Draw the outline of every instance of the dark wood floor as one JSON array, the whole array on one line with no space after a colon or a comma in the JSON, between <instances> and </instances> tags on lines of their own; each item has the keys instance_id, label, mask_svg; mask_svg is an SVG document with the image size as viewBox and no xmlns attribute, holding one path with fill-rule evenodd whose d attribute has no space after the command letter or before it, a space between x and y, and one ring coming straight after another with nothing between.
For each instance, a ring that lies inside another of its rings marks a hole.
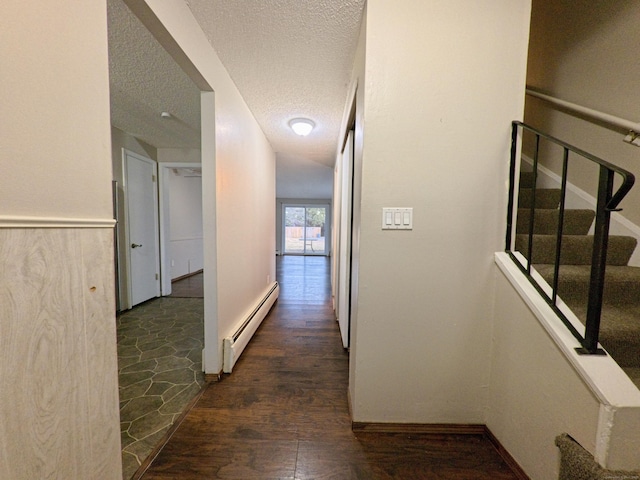
<instances>
[{"instance_id":1,"label":"dark wood floor","mask_svg":"<svg viewBox=\"0 0 640 480\"><path fill-rule=\"evenodd\" d=\"M210 384L174 434L152 463L144 476L144 480L165 479L453 479L517 479L498 454L488 439L481 435L440 435L358 432L352 432L347 400L348 372L348 353L342 348L339 331L330 304L329 277L329 259L324 257L290 257L278 257L278 280L281 286L281 296L230 374L217 383Z\"/></svg>"},{"instance_id":2,"label":"dark wood floor","mask_svg":"<svg viewBox=\"0 0 640 480\"><path fill-rule=\"evenodd\" d=\"M181 278L181 279L172 281L172 291L170 297L179 298L204 298L203 281L203 274L201 270L200 272Z\"/></svg>"}]
</instances>

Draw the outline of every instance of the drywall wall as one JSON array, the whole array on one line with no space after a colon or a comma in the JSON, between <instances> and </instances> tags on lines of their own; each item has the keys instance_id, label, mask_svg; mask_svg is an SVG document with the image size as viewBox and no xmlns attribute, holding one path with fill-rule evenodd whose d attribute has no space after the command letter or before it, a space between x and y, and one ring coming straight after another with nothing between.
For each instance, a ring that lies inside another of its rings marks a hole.
<instances>
[{"instance_id":1,"label":"drywall wall","mask_svg":"<svg viewBox=\"0 0 640 480\"><path fill-rule=\"evenodd\" d=\"M599 0L594 2L563 0L552 2L533 0L527 81L529 86L554 97L636 122L640 122L640 93L637 87L637 79L640 74L640 63L629 53L635 50L640 41L640 4L633 0L610 2ZM526 102L525 121L553 135L624 168L639 176L640 148L623 142L626 131L588 121L557 110L544 101L528 96ZM595 173L580 164L572 168L570 181L595 197ZM636 225L640 225L640 189L636 186L620 206L625 210L621 214ZM559 173L558 161L549 162L544 157L540 160Z\"/></svg>"},{"instance_id":2,"label":"drywall wall","mask_svg":"<svg viewBox=\"0 0 640 480\"><path fill-rule=\"evenodd\" d=\"M494 251L501 249L511 120L522 118L530 1L495 1L489 9L483 2L411 0L391 3L373 0L367 3L364 79L359 77L358 86L364 90L361 210L359 242L359 281L351 353L351 399L353 419L360 422L483 423L488 390L494 281L491 266ZM413 207L413 230L381 231L382 207ZM356 163L360 159L356 122Z\"/></svg>"},{"instance_id":3,"label":"drywall wall","mask_svg":"<svg viewBox=\"0 0 640 480\"><path fill-rule=\"evenodd\" d=\"M556 435L567 432L593 454L595 450L595 441L598 421L599 403L534 316L501 272L496 268L497 283L495 320L489 402L486 424L529 476L532 480L558 478L559 453L554 443Z\"/></svg>"},{"instance_id":4,"label":"drywall wall","mask_svg":"<svg viewBox=\"0 0 640 480\"><path fill-rule=\"evenodd\" d=\"M0 478L15 479L45 478L122 479L121 466L115 313L112 200L111 191L112 169L110 141L106 8L104 2L53 0L42 4L9 0L0 3L0 56L2 60L0 99L1 126L0 159L4 174L0 182L0 346Z\"/></svg>"},{"instance_id":5,"label":"drywall wall","mask_svg":"<svg viewBox=\"0 0 640 480\"><path fill-rule=\"evenodd\" d=\"M202 180L200 176L190 176L179 168L170 169L169 176L169 198L170 238L169 253L171 273L171 278L174 279L203 269L203 233L202 210Z\"/></svg>"},{"instance_id":6,"label":"drywall wall","mask_svg":"<svg viewBox=\"0 0 640 480\"><path fill-rule=\"evenodd\" d=\"M201 111L202 123L202 138L205 298L205 342L205 371L213 373L220 373L222 364L221 342L232 330L275 278L275 213L273 207L275 196L275 155L256 121L185 2L181 0L146 0L144 4L127 0L127 5L138 15L142 15L148 28L157 28L159 37L166 38L169 34L173 57L194 76L196 83L201 86L204 81L214 93L204 92ZM207 118L215 108L214 119ZM207 275L215 275L215 279L208 280Z\"/></svg>"},{"instance_id":7,"label":"drywall wall","mask_svg":"<svg viewBox=\"0 0 640 480\"><path fill-rule=\"evenodd\" d=\"M574 350L579 344L505 253L497 253L496 258L495 326L492 341L492 362L486 425L532 480L544 480L558 477L559 453L554 442L556 435L566 432L591 453L604 468L632 470L640 467L637 446L640 435L636 427L640 418L640 393L610 356L579 356Z\"/></svg>"},{"instance_id":8,"label":"drywall wall","mask_svg":"<svg viewBox=\"0 0 640 480\"><path fill-rule=\"evenodd\" d=\"M98 19L105 5L79 6L82 2L72 1L60 6L60 2L49 2L31 10L18 1L9 1L2 4L2 25L0 36L2 63L2 88L0 92L0 112L2 119L2 156L11 160L11 181L5 181L0 191L1 215L37 217L106 218L111 217L111 187L104 179L111 177L111 164L103 160L110 157L108 78L106 56L105 26ZM86 24L78 19L86 13L90 20ZM67 19L68 12L74 12L75 23ZM78 58L86 62L80 71L77 66ZM40 164L55 165L55 168L38 168ZM34 130L43 141L33 141ZM69 38L59 34L69 29ZM11 20L34 17L32 21ZM88 198L92 201L79 201Z\"/></svg>"},{"instance_id":9,"label":"drywall wall","mask_svg":"<svg viewBox=\"0 0 640 480\"><path fill-rule=\"evenodd\" d=\"M159 148L157 154L158 163L201 163L201 151L198 149L172 148Z\"/></svg>"}]
</instances>

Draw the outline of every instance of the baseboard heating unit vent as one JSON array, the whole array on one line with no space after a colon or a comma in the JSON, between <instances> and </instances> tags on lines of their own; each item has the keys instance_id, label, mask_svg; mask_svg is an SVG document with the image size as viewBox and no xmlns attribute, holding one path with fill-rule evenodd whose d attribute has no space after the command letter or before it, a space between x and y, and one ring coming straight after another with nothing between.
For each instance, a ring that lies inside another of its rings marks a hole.
<instances>
[{"instance_id":1,"label":"baseboard heating unit vent","mask_svg":"<svg viewBox=\"0 0 640 480\"><path fill-rule=\"evenodd\" d=\"M235 330L233 334L225 338L223 344L223 373L231 373L234 365L255 332L279 296L279 284L275 281L273 286L269 289L264 297L258 304L254 310L243 320Z\"/></svg>"}]
</instances>

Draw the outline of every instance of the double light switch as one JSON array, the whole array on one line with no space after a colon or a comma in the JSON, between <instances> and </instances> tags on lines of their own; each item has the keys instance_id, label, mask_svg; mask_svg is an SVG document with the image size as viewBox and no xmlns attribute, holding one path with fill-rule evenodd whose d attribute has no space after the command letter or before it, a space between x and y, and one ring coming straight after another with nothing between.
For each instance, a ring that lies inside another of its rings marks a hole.
<instances>
[{"instance_id":1,"label":"double light switch","mask_svg":"<svg viewBox=\"0 0 640 480\"><path fill-rule=\"evenodd\" d=\"M413 222L412 215L413 208L383 208L382 221L382 229L385 230L389 229L402 230L411 230Z\"/></svg>"}]
</instances>

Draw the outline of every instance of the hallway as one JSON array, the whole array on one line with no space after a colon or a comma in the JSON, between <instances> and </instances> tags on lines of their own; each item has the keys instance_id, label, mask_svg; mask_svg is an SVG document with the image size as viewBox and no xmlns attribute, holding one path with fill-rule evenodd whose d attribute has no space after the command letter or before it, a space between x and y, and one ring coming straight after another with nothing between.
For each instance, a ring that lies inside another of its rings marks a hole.
<instances>
[{"instance_id":1,"label":"hallway","mask_svg":"<svg viewBox=\"0 0 640 480\"><path fill-rule=\"evenodd\" d=\"M277 274L281 289L280 297L236 365L232 374L224 376L220 382L210 384L142 477L147 480L184 479L392 479L517 479L484 435L464 435L352 432L347 399L349 356L343 348L331 305L329 281L330 261L329 257L306 257L286 256L277 258Z\"/></svg>"},{"instance_id":2,"label":"hallway","mask_svg":"<svg viewBox=\"0 0 640 480\"><path fill-rule=\"evenodd\" d=\"M128 480L169 430L204 384L201 362L203 342L203 298L185 296L193 289L182 286L183 298L162 297L154 299L120 314L117 319L121 440L123 469L123 478Z\"/></svg>"}]
</instances>

